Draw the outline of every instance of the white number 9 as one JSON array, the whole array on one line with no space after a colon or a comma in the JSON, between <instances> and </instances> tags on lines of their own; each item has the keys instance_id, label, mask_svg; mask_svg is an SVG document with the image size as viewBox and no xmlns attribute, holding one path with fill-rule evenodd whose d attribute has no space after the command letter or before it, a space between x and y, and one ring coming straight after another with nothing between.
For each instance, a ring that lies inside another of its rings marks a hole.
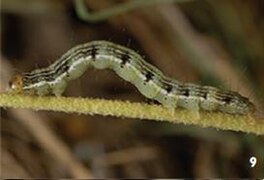
<instances>
[{"instance_id":1,"label":"white number 9","mask_svg":"<svg viewBox=\"0 0 264 180\"><path fill-rule=\"evenodd\" d=\"M251 165L251 167L254 167L255 166L257 162L257 158L253 156L249 159L249 161Z\"/></svg>"}]
</instances>

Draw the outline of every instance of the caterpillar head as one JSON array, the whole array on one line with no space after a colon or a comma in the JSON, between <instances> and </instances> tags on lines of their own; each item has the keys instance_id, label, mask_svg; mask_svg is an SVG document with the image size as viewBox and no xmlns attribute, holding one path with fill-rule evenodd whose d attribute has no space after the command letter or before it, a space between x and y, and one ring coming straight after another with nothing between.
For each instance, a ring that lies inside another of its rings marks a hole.
<instances>
[{"instance_id":1,"label":"caterpillar head","mask_svg":"<svg viewBox=\"0 0 264 180\"><path fill-rule=\"evenodd\" d=\"M18 74L17 74L13 76L9 82L9 89L11 92L20 93L22 92L23 88L23 79L22 75Z\"/></svg>"}]
</instances>

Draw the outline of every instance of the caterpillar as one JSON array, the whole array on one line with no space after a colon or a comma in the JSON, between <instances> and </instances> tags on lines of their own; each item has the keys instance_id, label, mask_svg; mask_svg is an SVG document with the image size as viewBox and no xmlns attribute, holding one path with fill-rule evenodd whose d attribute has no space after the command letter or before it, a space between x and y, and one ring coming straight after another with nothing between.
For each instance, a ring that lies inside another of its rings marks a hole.
<instances>
[{"instance_id":1,"label":"caterpillar","mask_svg":"<svg viewBox=\"0 0 264 180\"><path fill-rule=\"evenodd\" d=\"M202 86L190 83L181 83L174 79L165 76L162 72L152 65L148 63L137 53L129 48L106 41L93 41L84 44L78 45L69 50L56 61L48 67L34 70L30 72L17 74L12 77L9 83L10 91L27 94L43 96L44 95L53 94L59 97L64 91L68 82L81 76L86 71L89 66L99 69L112 69L115 73L126 81L130 82L146 97L157 101L166 107L171 108L179 107L195 111L203 110L208 111L219 111L224 113L245 115L254 112L254 105L245 97L236 92L232 91L219 89L211 86Z\"/></svg>"}]
</instances>

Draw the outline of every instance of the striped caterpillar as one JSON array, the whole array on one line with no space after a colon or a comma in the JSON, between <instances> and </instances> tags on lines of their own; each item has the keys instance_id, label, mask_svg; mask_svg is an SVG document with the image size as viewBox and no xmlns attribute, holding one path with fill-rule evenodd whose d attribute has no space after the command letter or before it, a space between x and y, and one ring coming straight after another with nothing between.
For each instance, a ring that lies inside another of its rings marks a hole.
<instances>
[{"instance_id":1,"label":"striped caterpillar","mask_svg":"<svg viewBox=\"0 0 264 180\"><path fill-rule=\"evenodd\" d=\"M219 111L224 113L237 114L241 114L243 115L254 112L254 106L248 99L233 91L222 90L209 86L201 86L189 83L181 83L168 77L164 76L162 72L155 67L148 63L138 54L134 51L122 46L106 41L93 41L88 43L79 45L71 49L63 55L56 61L47 68L37 69L28 73L24 73L13 76L10 82L10 87L11 91L18 93L43 95L52 94L59 96L64 92L68 81L73 80L81 76L90 65L98 69L111 69L123 79L132 83L142 94L148 98L156 100L166 107L171 108L180 107L195 111L201 110L212 111Z\"/></svg>"}]
</instances>

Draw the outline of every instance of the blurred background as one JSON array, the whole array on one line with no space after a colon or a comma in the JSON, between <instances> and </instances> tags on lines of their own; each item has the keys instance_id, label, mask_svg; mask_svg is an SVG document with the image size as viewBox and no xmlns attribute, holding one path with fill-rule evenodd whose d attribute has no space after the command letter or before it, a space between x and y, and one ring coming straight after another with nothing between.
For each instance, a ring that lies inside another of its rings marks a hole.
<instances>
[{"instance_id":1,"label":"blurred background","mask_svg":"<svg viewBox=\"0 0 264 180\"><path fill-rule=\"evenodd\" d=\"M1 92L5 91L10 77L15 72L26 72L41 67L46 67L75 45L95 40L105 40L117 43L135 50L149 62L157 67L168 76L184 82L189 82L237 91L252 100L257 107L256 116L262 116L264 101L264 0L197 0L173 0L148 0L144 1L134 0L85 0L83 6L96 17L96 13L111 12L104 20L88 21L77 15L74 0L1 0L1 77L0 88ZM183 177L218 178L223 177L236 178L243 177L247 178L264 177L264 140L263 136L213 129L151 121L136 121L131 119L38 111L6 109L1 108L1 178L19 177L26 178L99 178L107 177L140 178L178 178ZM97 70L90 68L80 79L70 82L64 95L69 96L127 100L135 102L153 102L143 97L134 86L121 79L110 70ZM127 5L137 7L116 15L110 14L127 9ZM253 168L250 160L253 156L258 160ZM156 2L151 5L146 5L151 1Z\"/></svg>"}]
</instances>

